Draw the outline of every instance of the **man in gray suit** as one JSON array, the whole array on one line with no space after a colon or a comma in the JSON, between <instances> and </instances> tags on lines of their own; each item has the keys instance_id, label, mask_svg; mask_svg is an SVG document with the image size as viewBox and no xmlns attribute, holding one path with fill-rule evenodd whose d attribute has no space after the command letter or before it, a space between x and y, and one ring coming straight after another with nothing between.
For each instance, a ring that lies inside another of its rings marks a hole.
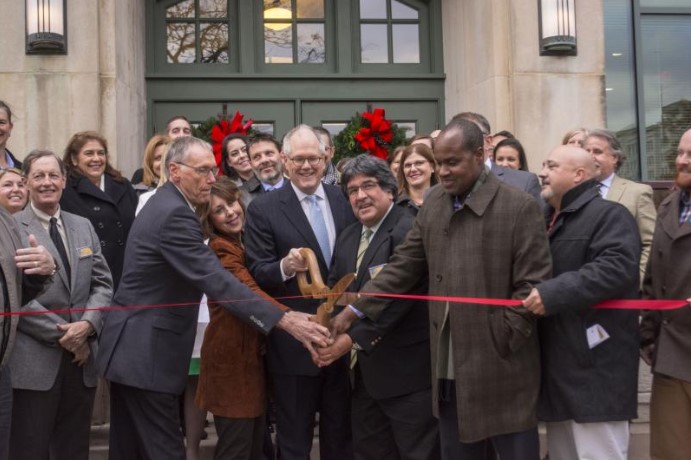
<instances>
[{"instance_id":1,"label":"man in gray suit","mask_svg":"<svg viewBox=\"0 0 691 460\"><path fill-rule=\"evenodd\" d=\"M519 170L515 170L497 165L492 161L492 154L493 150L491 128L487 119L482 114L471 112L463 112L453 116L452 121L465 120L473 122L479 127L483 134L483 144L485 164L490 168L492 173L498 177L500 181L524 191L528 193L535 198L538 203L544 208L544 202L540 195L541 188L537 176L533 173Z\"/></svg>"},{"instance_id":2,"label":"man in gray suit","mask_svg":"<svg viewBox=\"0 0 691 460\"><path fill-rule=\"evenodd\" d=\"M13 315L23 302L29 301L39 293L45 283L49 282L51 274L55 273L56 265L48 251L37 243L35 237L29 236L30 247L23 249L14 218L0 205L0 310L5 316L0 316L0 460L7 460L9 453L9 443L12 401L12 389L8 363L16 334L18 316Z\"/></svg>"},{"instance_id":3,"label":"man in gray suit","mask_svg":"<svg viewBox=\"0 0 691 460\"><path fill-rule=\"evenodd\" d=\"M34 459L88 459L90 422L97 381L97 374L93 358L97 348L96 337L101 328L101 313L97 308L109 305L112 295L112 277L102 254L99 240L89 220L60 210L59 202L66 179L64 164L50 151L32 151L25 160L24 169L30 194L30 205L15 216L24 244L31 233L48 249L58 263L58 270L53 283L40 295L24 306L23 311L37 313L20 317L14 352L10 361L14 398L10 452L11 458Z\"/></svg>"}]
</instances>

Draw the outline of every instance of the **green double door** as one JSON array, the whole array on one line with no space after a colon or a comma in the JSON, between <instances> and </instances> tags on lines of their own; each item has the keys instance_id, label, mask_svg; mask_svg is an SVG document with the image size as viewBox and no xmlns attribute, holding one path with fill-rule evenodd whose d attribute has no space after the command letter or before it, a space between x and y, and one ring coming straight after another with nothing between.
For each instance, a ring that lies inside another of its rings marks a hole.
<instances>
[{"instance_id":1,"label":"green double door","mask_svg":"<svg viewBox=\"0 0 691 460\"><path fill-rule=\"evenodd\" d=\"M302 123L314 126L324 126L335 134L356 114L375 108L385 108L387 118L406 128L409 137L417 133L428 133L443 125L443 102L440 97L423 100L406 100L402 98L382 99L357 97L358 90L355 86L351 100L301 99L288 100L281 98L262 100L250 100L235 98L202 101L198 100L165 100L152 100L151 114L153 122L153 132L163 131L167 120L176 115L184 115L194 123L198 123L222 113L224 108L231 118L236 111L242 112L246 120L252 119L256 128L270 133L279 138L296 125ZM328 83L321 91L328 97Z\"/></svg>"},{"instance_id":2,"label":"green double door","mask_svg":"<svg viewBox=\"0 0 691 460\"><path fill-rule=\"evenodd\" d=\"M385 108L387 118L408 128L408 135L430 132L444 124L444 81L441 27L441 0L147 0L147 96L150 133L164 131L166 119L181 114L197 124L222 112L224 104L231 115L238 111L255 121L256 127L280 137L297 124L322 125L335 133L357 113L372 108Z\"/></svg>"}]
</instances>

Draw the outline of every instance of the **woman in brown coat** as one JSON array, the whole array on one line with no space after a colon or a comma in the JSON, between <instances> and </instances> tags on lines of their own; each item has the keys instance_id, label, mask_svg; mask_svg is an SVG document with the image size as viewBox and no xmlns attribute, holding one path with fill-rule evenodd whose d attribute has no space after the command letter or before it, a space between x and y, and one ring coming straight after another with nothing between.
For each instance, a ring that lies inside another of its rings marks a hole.
<instances>
[{"instance_id":1,"label":"woman in brown coat","mask_svg":"<svg viewBox=\"0 0 691 460\"><path fill-rule=\"evenodd\" d=\"M210 322L206 330L201 351L201 367L196 401L199 408L212 412L219 437L213 459L260 459L265 427L266 389L263 354L264 337L252 327L235 317L213 302L233 299L209 299ZM210 239L209 245L219 258L224 267L256 292L270 299L256 284L245 265L244 249L241 240L244 223L244 207L241 200L241 193L235 183L227 177L219 177L211 190L211 197L208 207L202 211L202 226ZM275 302L277 308L287 310L285 306Z\"/></svg>"}]
</instances>

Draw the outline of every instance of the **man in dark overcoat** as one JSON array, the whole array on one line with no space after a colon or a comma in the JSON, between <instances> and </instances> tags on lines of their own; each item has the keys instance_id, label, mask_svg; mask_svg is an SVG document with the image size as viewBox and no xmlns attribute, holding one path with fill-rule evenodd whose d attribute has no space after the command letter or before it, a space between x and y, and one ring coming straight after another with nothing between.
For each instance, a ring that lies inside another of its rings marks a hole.
<instances>
[{"instance_id":1,"label":"man in dark overcoat","mask_svg":"<svg viewBox=\"0 0 691 460\"><path fill-rule=\"evenodd\" d=\"M691 350L691 305L669 311L651 311L644 316L641 326L642 355L649 365L652 361L653 379L651 403L651 459L682 459L691 458L691 361L689 357ZM644 299L686 299L691 304L691 187L691 129L682 135L677 151L675 184L677 188L660 204L651 250L643 286Z\"/></svg>"},{"instance_id":2,"label":"man in dark overcoat","mask_svg":"<svg viewBox=\"0 0 691 460\"><path fill-rule=\"evenodd\" d=\"M405 293L424 276L429 275L429 294L435 296L457 296L508 299L524 299L535 285L551 276L551 264L542 215L538 204L530 195L498 180L484 164L483 135L475 123L461 119L448 124L435 141L434 155L439 167L440 186L431 189L405 241L398 247L389 263L362 291L370 293ZM540 380L539 350L536 332L536 318L524 308L494 308L479 304L430 301L429 308L433 401L433 412L439 417L442 458L484 459L490 443L502 458L539 459L535 412ZM363 297L333 320L338 331L346 329L358 313L376 321L396 301L386 298Z\"/></svg>"},{"instance_id":3,"label":"man in dark overcoat","mask_svg":"<svg viewBox=\"0 0 691 460\"><path fill-rule=\"evenodd\" d=\"M638 296L641 244L636 222L624 206L601 198L596 182L597 167L592 156L580 147L559 146L549 154L541 172L543 198L551 207L548 228L555 277L538 285L523 303L534 313L545 316L539 322L542 369L542 382L537 416L547 423L548 448L551 458L564 459L626 460L629 440L629 420L636 418L638 361L638 312L634 310L597 309L592 306L609 299L632 299Z\"/></svg>"}]
</instances>

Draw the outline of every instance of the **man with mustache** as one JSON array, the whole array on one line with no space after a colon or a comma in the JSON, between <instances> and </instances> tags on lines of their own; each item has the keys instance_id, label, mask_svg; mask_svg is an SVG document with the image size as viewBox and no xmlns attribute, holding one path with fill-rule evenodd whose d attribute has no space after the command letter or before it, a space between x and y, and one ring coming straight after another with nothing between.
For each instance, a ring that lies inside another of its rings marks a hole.
<instances>
[{"instance_id":1,"label":"man with mustache","mask_svg":"<svg viewBox=\"0 0 691 460\"><path fill-rule=\"evenodd\" d=\"M688 305L682 308L663 312L651 311L644 316L641 326L641 355L648 364L652 363L653 379L650 413L651 417L651 459L683 459L691 457L691 439L688 435L691 430L691 362L688 355L691 351L691 310ZM679 143L675 163L676 167L675 190L660 204L649 258L643 285L644 299L686 299L691 304L691 201L691 130L686 130Z\"/></svg>"}]
</instances>

